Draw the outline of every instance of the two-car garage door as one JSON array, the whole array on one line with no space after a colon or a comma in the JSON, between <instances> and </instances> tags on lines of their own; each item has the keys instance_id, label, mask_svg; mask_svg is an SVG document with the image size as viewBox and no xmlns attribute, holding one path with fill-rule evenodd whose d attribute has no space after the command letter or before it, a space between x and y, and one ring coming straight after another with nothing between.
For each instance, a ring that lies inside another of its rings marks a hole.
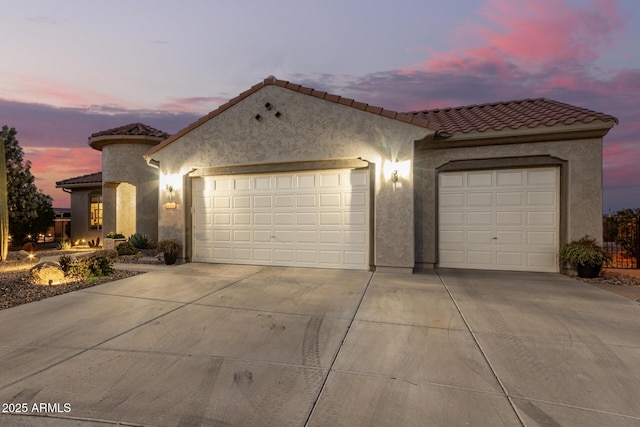
<instances>
[{"instance_id":1,"label":"two-car garage door","mask_svg":"<svg viewBox=\"0 0 640 427\"><path fill-rule=\"evenodd\" d=\"M439 174L439 263L441 267L553 272L558 272L559 198L559 169L554 167L445 172Z\"/></svg>"},{"instance_id":2,"label":"two-car garage door","mask_svg":"<svg viewBox=\"0 0 640 427\"><path fill-rule=\"evenodd\" d=\"M194 177L193 186L193 230L194 262L205 262L357 269L369 269L369 170L330 170L268 174Z\"/></svg>"}]
</instances>

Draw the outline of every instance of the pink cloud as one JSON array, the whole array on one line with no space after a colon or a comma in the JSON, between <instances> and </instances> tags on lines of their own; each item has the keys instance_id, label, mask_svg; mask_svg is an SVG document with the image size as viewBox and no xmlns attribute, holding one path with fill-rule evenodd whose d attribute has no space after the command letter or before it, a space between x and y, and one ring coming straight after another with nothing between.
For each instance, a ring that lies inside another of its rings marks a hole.
<instances>
[{"instance_id":1,"label":"pink cloud","mask_svg":"<svg viewBox=\"0 0 640 427\"><path fill-rule=\"evenodd\" d=\"M39 103L70 107L83 107L98 104L104 104L125 105L124 101L102 92L89 88L66 84L48 79L30 76L13 77L10 90L5 90L5 96L14 100L27 101L36 101Z\"/></svg>"},{"instance_id":2,"label":"pink cloud","mask_svg":"<svg viewBox=\"0 0 640 427\"><path fill-rule=\"evenodd\" d=\"M168 102L161 105L158 109L170 111L178 111L183 112L204 114L209 112L228 101L228 98L216 97L191 97L189 98L169 98Z\"/></svg>"},{"instance_id":3,"label":"pink cloud","mask_svg":"<svg viewBox=\"0 0 640 427\"><path fill-rule=\"evenodd\" d=\"M456 72L465 72L469 65L478 65L483 62L494 63L502 74L512 69L506 64L516 64L520 67L539 70L549 65L573 64L597 59L602 48L610 45L618 30L624 27L616 2L612 1L593 0L585 5L570 4L561 0L521 0L517 2L509 0L490 0L479 12L486 22L472 22L457 31L465 44L471 44L477 47L436 54L422 65L429 70L447 69Z\"/></svg>"},{"instance_id":4,"label":"pink cloud","mask_svg":"<svg viewBox=\"0 0 640 427\"><path fill-rule=\"evenodd\" d=\"M79 176L96 172L102 169L100 152L89 148L43 147L27 147L23 149L25 153L25 160L31 161L31 171L35 178L35 182L39 189L53 198L53 207L69 207L69 196L60 189L55 187L55 182L76 176Z\"/></svg>"}]
</instances>

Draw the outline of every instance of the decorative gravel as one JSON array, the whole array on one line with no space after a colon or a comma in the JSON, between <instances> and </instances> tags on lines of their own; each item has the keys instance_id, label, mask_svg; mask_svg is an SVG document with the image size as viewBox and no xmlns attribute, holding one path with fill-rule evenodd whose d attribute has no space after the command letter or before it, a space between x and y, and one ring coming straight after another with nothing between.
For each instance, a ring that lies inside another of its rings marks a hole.
<instances>
[{"instance_id":1,"label":"decorative gravel","mask_svg":"<svg viewBox=\"0 0 640 427\"><path fill-rule=\"evenodd\" d=\"M38 285L33 283L29 270L10 271L6 271L0 267L0 309L4 309L58 295L74 291L141 274L142 272L125 271L117 270L108 276L97 278L90 281L73 277L67 277L63 283L54 285Z\"/></svg>"}]
</instances>

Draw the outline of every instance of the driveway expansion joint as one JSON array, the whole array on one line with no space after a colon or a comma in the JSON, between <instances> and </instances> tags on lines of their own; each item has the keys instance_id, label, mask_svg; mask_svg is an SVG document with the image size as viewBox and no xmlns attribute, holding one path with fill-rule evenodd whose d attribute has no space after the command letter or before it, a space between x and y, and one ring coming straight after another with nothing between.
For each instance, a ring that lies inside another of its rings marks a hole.
<instances>
[{"instance_id":1,"label":"driveway expansion joint","mask_svg":"<svg viewBox=\"0 0 640 427\"><path fill-rule=\"evenodd\" d=\"M506 387L498 375L493 365L490 361L485 351L482 347L475 333L472 329L460 307L444 280L437 270L434 270L440 281L446 290L472 337L475 343L500 387L508 402L522 426L526 425L525 421L517 408L506 388Z\"/></svg>"},{"instance_id":2,"label":"driveway expansion joint","mask_svg":"<svg viewBox=\"0 0 640 427\"><path fill-rule=\"evenodd\" d=\"M314 411L316 408L319 400L326 386L329 375L334 370L334 366L337 359L343 346L347 336L354 322L372 280L375 273L371 272L366 285L360 297L357 305L354 311L350 321L344 333L325 376L315 398L307 415L304 425L308 426Z\"/></svg>"}]
</instances>

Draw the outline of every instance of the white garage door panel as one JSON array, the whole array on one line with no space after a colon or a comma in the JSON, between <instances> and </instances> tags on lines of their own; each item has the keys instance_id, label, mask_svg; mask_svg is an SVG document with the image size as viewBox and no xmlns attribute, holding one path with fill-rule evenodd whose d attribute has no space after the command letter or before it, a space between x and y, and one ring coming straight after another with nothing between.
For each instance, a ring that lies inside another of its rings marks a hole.
<instances>
[{"instance_id":1,"label":"white garage door panel","mask_svg":"<svg viewBox=\"0 0 640 427\"><path fill-rule=\"evenodd\" d=\"M369 172L365 170L330 170L253 176L219 176L196 178L193 184L194 260L200 262L218 262L252 264L302 266L332 268L369 269Z\"/></svg>"},{"instance_id":2,"label":"white garage door panel","mask_svg":"<svg viewBox=\"0 0 640 427\"><path fill-rule=\"evenodd\" d=\"M444 267L557 272L558 233L559 227L559 170L555 167L481 171L446 172L439 175L439 266Z\"/></svg>"}]
</instances>

